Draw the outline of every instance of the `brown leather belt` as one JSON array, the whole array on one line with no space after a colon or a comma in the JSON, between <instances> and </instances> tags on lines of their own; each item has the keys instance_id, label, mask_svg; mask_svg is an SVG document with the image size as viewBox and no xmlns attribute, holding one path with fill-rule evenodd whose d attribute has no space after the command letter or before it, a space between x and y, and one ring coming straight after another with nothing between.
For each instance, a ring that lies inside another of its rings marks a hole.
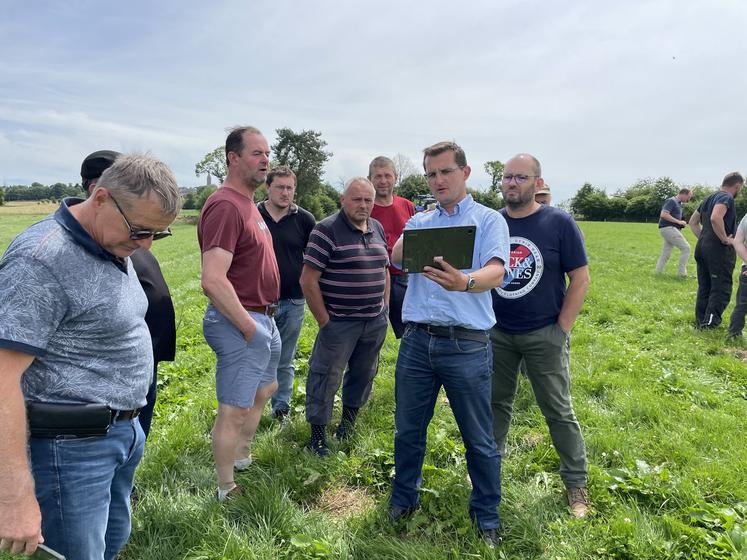
<instances>
[{"instance_id":1,"label":"brown leather belt","mask_svg":"<svg viewBox=\"0 0 747 560\"><path fill-rule=\"evenodd\" d=\"M260 313L268 316L269 317L273 317L277 313L278 309L278 305L276 303L265 306L260 306L256 307L252 306L243 306L248 311Z\"/></svg>"}]
</instances>

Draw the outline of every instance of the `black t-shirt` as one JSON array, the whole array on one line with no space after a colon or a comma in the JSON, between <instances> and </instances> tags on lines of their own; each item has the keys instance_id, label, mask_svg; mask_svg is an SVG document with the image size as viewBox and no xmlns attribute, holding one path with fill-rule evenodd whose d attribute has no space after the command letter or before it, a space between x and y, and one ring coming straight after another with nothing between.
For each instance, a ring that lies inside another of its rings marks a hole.
<instances>
[{"instance_id":1,"label":"black t-shirt","mask_svg":"<svg viewBox=\"0 0 747 560\"><path fill-rule=\"evenodd\" d=\"M662 211L666 211L674 218L678 220L682 220L682 202L677 197L673 197L666 200L662 208ZM663 218L660 218L658 226L659 228L670 227L675 227L680 228L682 227Z\"/></svg>"},{"instance_id":2,"label":"black t-shirt","mask_svg":"<svg viewBox=\"0 0 747 560\"><path fill-rule=\"evenodd\" d=\"M257 206L272 235L274 250L280 274L280 299L300 299L304 297L299 281L303 265L304 250L308 241L310 234L316 223L314 216L308 211L292 203L290 211L276 223L265 207L265 202L261 202Z\"/></svg>"},{"instance_id":3,"label":"black t-shirt","mask_svg":"<svg viewBox=\"0 0 747 560\"><path fill-rule=\"evenodd\" d=\"M711 220L711 215L713 210L717 204L724 204L727 209L724 218L724 225L727 236L733 236L736 232L736 215L734 198L729 193L720 190L706 198L698 208L702 230L700 239L720 241L712 229Z\"/></svg>"}]
</instances>

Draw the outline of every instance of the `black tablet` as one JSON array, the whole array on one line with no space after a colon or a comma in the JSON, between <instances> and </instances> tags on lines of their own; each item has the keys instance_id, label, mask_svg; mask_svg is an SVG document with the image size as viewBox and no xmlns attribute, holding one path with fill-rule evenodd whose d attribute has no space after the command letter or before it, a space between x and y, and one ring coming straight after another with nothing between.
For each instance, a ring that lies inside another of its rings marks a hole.
<instances>
[{"instance_id":1,"label":"black tablet","mask_svg":"<svg viewBox=\"0 0 747 560\"><path fill-rule=\"evenodd\" d=\"M472 267L476 229L475 225L412 229L404 231L403 244L403 272L410 273L421 273L425 266L441 267L433 261L434 257L441 257L451 265L458 269L467 269Z\"/></svg>"}]
</instances>

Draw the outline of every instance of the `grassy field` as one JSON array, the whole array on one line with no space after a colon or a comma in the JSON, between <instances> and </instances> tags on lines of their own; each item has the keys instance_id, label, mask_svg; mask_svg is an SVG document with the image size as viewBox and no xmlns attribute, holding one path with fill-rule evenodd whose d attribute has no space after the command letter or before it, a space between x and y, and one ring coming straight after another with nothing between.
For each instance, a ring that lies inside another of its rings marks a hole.
<instances>
[{"instance_id":1,"label":"grassy field","mask_svg":"<svg viewBox=\"0 0 747 560\"><path fill-rule=\"evenodd\" d=\"M664 276L652 274L661 243L655 225L583 223L591 264L592 286L571 338L574 404L586 438L590 464L590 493L596 512L585 520L573 520L563 499L557 458L527 382L520 384L507 455L503 462L503 501L500 509L505 528L504 545L497 551L488 551L467 521L468 488L461 441L446 400L441 400L430 428L420 511L403 526L391 527L385 517L393 465L393 374L398 342L389 334L371 401L361 412L358 432L349 445L333 444L333 455L324 461L302 451L309 432L303 417L303 383L316 328L307 315L297 361L300 383L294 394L295 417L282 431L266 417L261 424L254 448L254 466L236 479L249 492L226 506L215 503L209 433L214 417L214 357L201 336L201 320L206 301L199 288L199 258L194 224L185 221L174 228L175 236L153 244L176 303L179 332L177 361L161 365L159 403L151 437L137 479L139 499L134 509L132 538L121 556L124 560L261 558L436 559L476 558L565 559L708 559L747 558L747 353L742 346L727 346L723 329L705 333L693 329L694 279L679 280L671 261ZM29 215L1 215L0 251L15 233L36 219Z\"/></svg>"}]
</instances>

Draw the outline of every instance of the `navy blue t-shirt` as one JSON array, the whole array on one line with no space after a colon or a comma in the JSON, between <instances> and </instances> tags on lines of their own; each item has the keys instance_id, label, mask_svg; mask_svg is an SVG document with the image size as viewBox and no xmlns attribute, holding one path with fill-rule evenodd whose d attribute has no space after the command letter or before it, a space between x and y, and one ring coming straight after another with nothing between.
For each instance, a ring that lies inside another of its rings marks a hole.
<instances>
[{"instance_id":1,"label":"navy blue t-shirt","mask_svg":"<svg viewBox=\"0 0 747 560\"><path fill-rule=\"evenodd\" d=\"M734 198L727 192L719 190L706 198L698 208L702 230L700 239L707 240L715 240L720 241L714 232L711 223L711 215L714 208L717 204L721 204L725 205L727 209L723 218L725 231L728 237L735 235L737 223Z\"/></svg>"},{"instance_id":2,"label":"navy blue t-shirt","mask_svg":"<svg viewBox=\"0 0 747 560\"><path fill-rule=\"evenodd\" d=\"M528 333L555 323L559 315L566 292L566 273L588 264L582 234L572 217L564 211L543 204L535 213L523 218L511 218L504 208L500 211L508 224L511 244L510 263L513 279L506 285L492 290L493 306L497 320L495 328L513 334Z\"/></svg>"},{"instance_id":3,"label":"navy blue t-shirt","mask_svg":"<svg viewBox=\"0 0 747 560\"><path fill-rule=\"evenodd\" d=\"M682 219L682 203L677 197L673 197L666 200L662 208L662 211L666 211L674 218L680 220ZM671 222L660 217L658 226L660 229L666 227L675 227L679 228L681 227Z\"/></svg>"}]
</instances>

